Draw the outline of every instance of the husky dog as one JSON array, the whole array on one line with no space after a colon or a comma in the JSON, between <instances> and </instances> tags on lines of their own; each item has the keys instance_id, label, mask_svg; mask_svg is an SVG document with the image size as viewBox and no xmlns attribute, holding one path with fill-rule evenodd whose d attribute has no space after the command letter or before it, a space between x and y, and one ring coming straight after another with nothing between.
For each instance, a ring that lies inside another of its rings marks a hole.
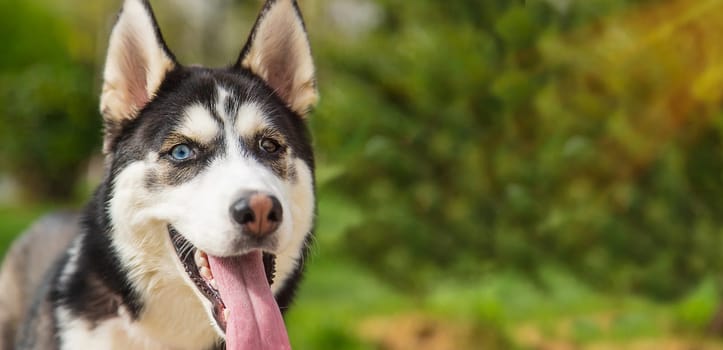
<instances>
[{"instance_id":1,"label":"husky dog","mask_svg":"<svg viewBox=\"0 0 723 350\"><path fill-rule=\"evenodd\" d=\"M0 348L33 349L278 349L290 348L280 311L289 306L302 270L313 227L315 206L312 150L305 118L317 100L314 69L305 27L295 0L267 0L236 63L227 68L215 69L180 65L166 46L147 0L125 0L110 37L100 106L104 122L105 179L81 215L56 214L39 221L10 248L0 273Z\"/></svg>"}]
</instances>

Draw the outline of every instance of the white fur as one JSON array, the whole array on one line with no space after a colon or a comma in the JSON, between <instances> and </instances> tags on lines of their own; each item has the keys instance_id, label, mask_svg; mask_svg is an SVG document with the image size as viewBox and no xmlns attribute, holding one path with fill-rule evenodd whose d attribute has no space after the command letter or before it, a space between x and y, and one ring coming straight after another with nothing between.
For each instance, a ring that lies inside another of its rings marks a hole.
<instances>
[{"instance_id":1,"label":"white fur","mask_svg":"<svg viewBox=\"0 0 723 350\"><path fill-rule=\"evenodd\" d=\"M248 137L252 136L257 132L266 126L266 119L262 110L258 104L252 102L246 103L240 107L237 113L236 120L235 130L241 137Z\"/></svg>"},{"instance_id":2,"label":"white fur","mask_svg":"<svg viewBox=\"0 0 723 350\"><path fill-rule=\"evenodd\" d=\"M68 256L68 259L62 270L59 278L58 283L62 285L66 285L70 276L77 270L77 262L79 254L81 243L84 238L84 234L81 234L74 238L69 247L67 252Z\"/></svg>"},{"instance_id":3,"label":"white fur","mask_svg":"<svg viewBox=\"0 0 723 350\"><path fill-rule=\"evenodd\" d=\"M313 189L311 185L313 181L313 176L308 166L301 159L295 159L294 162L297 174L296 181L292 183L285 183L286 190L290 195L291 200L290 205L291 214L294 219L294 231L286 248L279 250L276 255L276 271L277 281L272 287L275 293L282 288L289 277L297 267L301 257L299 254L302 250L306 237L310 234L313 227L313 215L315 202Z\"/></svg>"},{"instance_id":4,"label":"white fur","mask_svg":"<svg viewBox=\"0 0 723 350\"><path fill-rule=\"evenodd\" d=\"M185 118L178 132L202 144L212 142L219 134L221 130L218 124L211 116L206 108L199 104L195 104L185 109Z\"/></svg>"},{"instance_id":5,"label":"white fur","mask_svg":"<svg viewBox=\"0 0 723 350\"><path fill-rule=\"evenodd\" d=\"M283 211L283 220L277 232L278 245L270 248L277 256L277 274L272 290L277 293L297 266L304 242L312 227L314 204L311 170L301 159L290 158L297 171L294 181L281 179L263 165L239 152L239 131L251 133L254 127L263 127L265 118L259 108L253 104L240 106L236 125L231 125L232 118L219 111L225 122L227 153L216 159L196 177L180 185L149 189L145 187L147 174L162 166L157 154L151 153L143 160L130 164L118 174L108 209L114 229L113 244L134 286L144 300L145 306L137 325L144 328L147 335L166 345L180 348L193 343L196 348L212 344L218 337L210 311L210 304L189 279L172 246L166 227L170 224L195 246L209 254L220 256L238 255L248 252L245 248L234 249L234 242L240 234L230 215L229 208L237 200L240 193L247 191L263 191L278 197ZM217 125L211 118L211 111L195 106L187 112L186 125L209 128L208 120Z\"/></svg>"},{"instance_id":6,"label":"white fur","mask_svg":"<svg viewBox=\"0 0 723 350\"><path fill-rule=\"evenodd\" d=\"M157 219L150 209L159 200L153 193L146 190L144 186L145 173L157 161L157 157L150 156L145 160L131 164L116 178L114 195L109 204L109 213L114 224L113 245L127 271L129 279L146 305L137 322L138 326L144 328L149 336L175 348L183 349L189 346L197 348L212 344L216 341L217 335L210 318L206 317L208 306L201 302L183 270L171 245L165 221Z\"/></svg>"},{"instance_id":7,"label":"white fur","mask_svg":"<svg viewBox=\"0 0 723 350\"><path fill-rule=\"evenodd\" d=\"M94 325L81 319L73 317L67 309L61 307L56 310L56 318L59 322L59 326L62 331L63 336L60 340L60 349L65 350L92 349L117 349L124 350L128 349L141 350L165 350L198 349L191 346L180 347L158 342L148 335L145 329L132 321L125 309L121 308L117 317L106 320Z\"/></svg>"}]
</instances>

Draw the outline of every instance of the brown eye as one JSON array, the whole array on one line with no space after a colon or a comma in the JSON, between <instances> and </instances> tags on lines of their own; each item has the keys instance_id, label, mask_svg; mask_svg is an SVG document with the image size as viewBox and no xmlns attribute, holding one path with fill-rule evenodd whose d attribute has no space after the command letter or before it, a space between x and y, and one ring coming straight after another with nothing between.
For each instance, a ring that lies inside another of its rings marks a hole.
<instances>
[{"instance_id":1,"label":"brown eye","mask_svg":"<svg viewBox=\"0 0 723 350\"><path fill-rule=\"evenodd\" d=\"M262 138L259 142L259 147L264 151L271 154L275 153L279 151L280 147L279 143L272 139L268 138Z\"/></svg>"}]
</instances>

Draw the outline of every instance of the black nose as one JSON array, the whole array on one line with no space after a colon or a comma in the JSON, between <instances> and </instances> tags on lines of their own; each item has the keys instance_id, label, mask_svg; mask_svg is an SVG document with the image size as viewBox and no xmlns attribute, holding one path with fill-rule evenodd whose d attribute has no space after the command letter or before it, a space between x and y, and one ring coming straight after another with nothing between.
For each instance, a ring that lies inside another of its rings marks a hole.
<instances>
[{"instance_id":1,"label":"black nose","mask_svg":"<svg viewBox=\"0 0 723 350\"><path fill-rule=\"evenodd\" d=\"M269 194L258 192L251 192L244 195L236 202L231 206L231 214L234 220L242 226L244 233L258 237L263 237L275 231L281 223L283 214L281 205L277 198Z\"/></svg>"}]
</instances>

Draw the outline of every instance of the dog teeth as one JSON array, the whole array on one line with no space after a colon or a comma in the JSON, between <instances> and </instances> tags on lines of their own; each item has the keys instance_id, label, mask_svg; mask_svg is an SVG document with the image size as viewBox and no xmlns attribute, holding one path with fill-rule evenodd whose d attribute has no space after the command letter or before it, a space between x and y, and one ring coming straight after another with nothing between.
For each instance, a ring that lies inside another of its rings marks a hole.
<instances>
[{"instance_id":1,"label":"dog teeth","mask_svg":"<svg viewBox=\"0 0 723 350\"><path fill-rule=\"evenodd\" d=\"M209 286L218 291L217 283L213 277L209 264L207 254L200 250L196 250L194 256L195 262L198 267L199 273L203 279L207 282Z\"/></svg>"},{"instance_id":2,"label":"dog teeth","mask_svg":"<svg viewBox=\"0 0 723 350\"><path fill-rule=\"evenodd\" d=\"M207 254L202 251L197 249L194 255L195 262L196 264L199 268L204 267L208 268L209 266L208 257L207 259Z\"/></svg>"},{"instance_id":3,"label":"dog teeth","mask_svg":"<svg viewBox=\"0 0 723 350\"><path fill-rule=\"evenodd\" d=\"M223 313L223 320L227 322L230 317L230 310L226 308L224 308Z\"/></svg>"},{"instance_id":4,"label":"dog teeth","mask_svg":"<svg viewBox=\"0 0 723 350\"><path fill-rule=\"evenodd\" d=\"M202 277L208 281L212 280L213 278L211 271L208 267L200 267L199 272Z\"/></svg>"}]
</instances>

